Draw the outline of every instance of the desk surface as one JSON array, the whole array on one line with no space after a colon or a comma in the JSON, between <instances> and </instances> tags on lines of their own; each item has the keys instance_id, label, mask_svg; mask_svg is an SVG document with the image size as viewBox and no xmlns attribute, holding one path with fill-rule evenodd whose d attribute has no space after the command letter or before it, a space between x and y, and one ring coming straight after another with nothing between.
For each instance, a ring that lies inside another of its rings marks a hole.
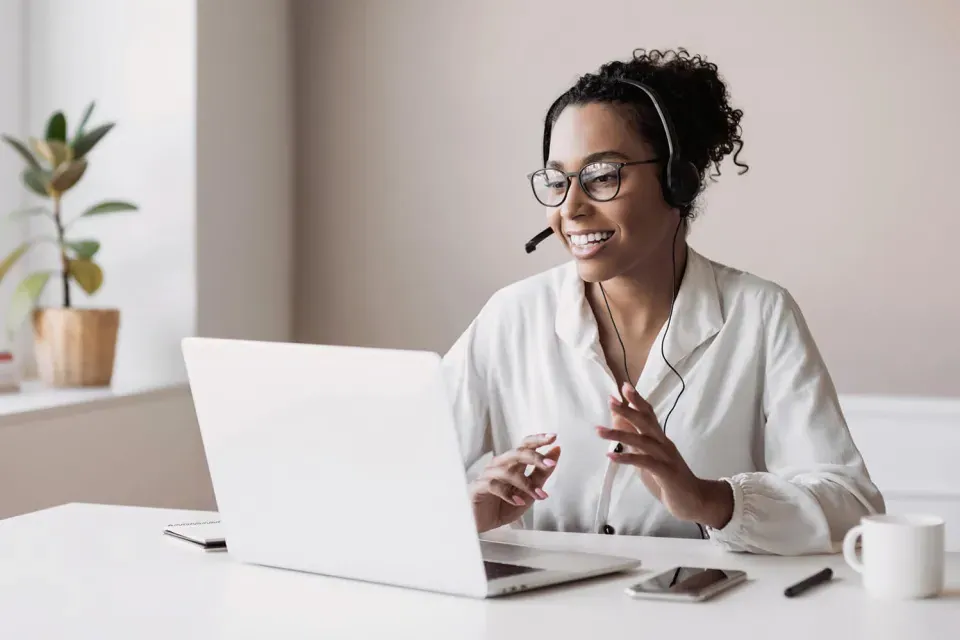
<instances>
[{"instance_id":1,"label":"desk surface","mask_svg":"<svg viewBox=\"0 0 960 640\"><path fill-rule=\"evenodd\" d=\"M939 599L889 603L869 600L840 556L785 558L728 553L702 541L501 530L485 538L516 540L548 548L599 551L640 558L644 565L636 572L483 601L240 564L224 552L207 552L160 533L166 524L211 516L200 512L72 504L0 521L0 636L12 638L96 637L100 639L341 638L579 638L632 637L659 638L772 638L776 640L946 638L960 630L960 554L948 554L947 593ZM705 603L692 604L632 600L622 590L642 576L679 564L745 569L750 581ZM782 595L784 588L826 566L835 568L834 583L789 600Z\"/></svg>"}]
</instances>

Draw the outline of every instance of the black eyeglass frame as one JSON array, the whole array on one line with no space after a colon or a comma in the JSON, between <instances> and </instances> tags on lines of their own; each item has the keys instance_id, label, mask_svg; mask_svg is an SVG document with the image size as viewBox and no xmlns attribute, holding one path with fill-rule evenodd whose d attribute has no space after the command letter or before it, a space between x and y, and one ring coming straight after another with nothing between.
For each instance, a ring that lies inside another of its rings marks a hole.
<instances>
[{"instance_id":1,"label":"black eyeglass frame","mask_svg":"<svg viewBox=\"0 0 960 640\"><path fill-rule=\"evenodd\" d=\"M622 168L627 166L649 164L660 162L659 158L627 162L599 160L585 164L581 169L575 172L565 172L553 167L545 167L527 174L535 199L542 205L548 207L558 207L562 205L569 193L572 177L576 176L582 191L592 200L600 202L607 202L617 197L622 185ZM584 170L588 167L599 164L604 164L615 166L617 171L617 187L615 193L608 198L602 199L594 197L584 186L582 178ZM562 199L556 204L545 204L537 195L535 186L533 181L535 176L548 170L562 173L566 181L566 189Z\"/></svg>"}]
</instances>

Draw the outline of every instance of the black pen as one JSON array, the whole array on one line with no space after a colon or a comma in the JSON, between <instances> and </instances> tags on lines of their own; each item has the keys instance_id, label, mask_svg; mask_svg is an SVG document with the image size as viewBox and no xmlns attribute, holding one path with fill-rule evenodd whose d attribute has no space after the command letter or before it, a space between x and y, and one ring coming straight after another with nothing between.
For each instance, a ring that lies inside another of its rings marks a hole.
<instances>
[{"instance_id":1,"label":"black pen","mask_svg":"<svg viewBox=\"0 0 960 640\"><path fill-rule=\"evenodd\" d=\"M783 594L787 597L793 597L802 593L813 587L831 579L833 574L831 568L826 568L821 571L787 588Z\"/></svg>"}]
</instances>

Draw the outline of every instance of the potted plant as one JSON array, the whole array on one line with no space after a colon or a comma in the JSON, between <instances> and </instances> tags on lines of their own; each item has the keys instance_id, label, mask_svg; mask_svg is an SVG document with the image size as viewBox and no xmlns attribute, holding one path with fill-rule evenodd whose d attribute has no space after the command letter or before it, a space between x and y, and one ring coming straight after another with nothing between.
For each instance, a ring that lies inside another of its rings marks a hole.
<instances>
[{"instance_id":1,"label":"potted plant","mask_svg":"<svg viewBox=\"0 0 960 640\"><path fill-rule=\"evenodd\" d=\"M62 208L63 196L78 183L88 168L90 152L116 124L107 123L88 130L87 126L95 104L90 102L72 136L68 136L67 119L61 110L49 117L43 139L30 138L27 144L9 135L2 137L26 162L20 178L27 189L44 200L43 204L16 211L11 216L45 216L49 221L55 234L29 239L18 246L0 262L0 281L34 245L51 242L57 247L59 259L55 268L38 270L25 276L19 283L11 297L7 315L7 331L12 337L31 316L38 374L45 383L57 387L108 386L112 378L119 322L119 309L76 308L71 299L70 281L74 282L89 296L96 294L103 282L103 271L94 259L100 248L97 240L74 235L73 226L78 220L110 213L137 210L136 205L122 201L103 201L88 208L68 220ZM62 307L38 308L37 301L51 279L59 281L62 287Z\"/></svg>"}]
</instances>

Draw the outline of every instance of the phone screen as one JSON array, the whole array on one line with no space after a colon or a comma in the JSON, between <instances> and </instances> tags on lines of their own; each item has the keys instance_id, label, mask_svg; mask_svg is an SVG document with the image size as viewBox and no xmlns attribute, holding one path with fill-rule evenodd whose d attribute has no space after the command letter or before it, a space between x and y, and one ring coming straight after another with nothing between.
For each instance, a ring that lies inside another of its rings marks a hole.
<instances>
[{"instance_id":1,"label":"phone screen","mask_svg":"<svg viewBox=\"0 0 960 640\"><path fill-rule=\"evenodd\" d=\"M690 567L676 567L633 586L632 590L643 593L659 593L696 594L720 582L727 580L731 576L728 572L717 569Z\"/></svg>"}]
</instances>

